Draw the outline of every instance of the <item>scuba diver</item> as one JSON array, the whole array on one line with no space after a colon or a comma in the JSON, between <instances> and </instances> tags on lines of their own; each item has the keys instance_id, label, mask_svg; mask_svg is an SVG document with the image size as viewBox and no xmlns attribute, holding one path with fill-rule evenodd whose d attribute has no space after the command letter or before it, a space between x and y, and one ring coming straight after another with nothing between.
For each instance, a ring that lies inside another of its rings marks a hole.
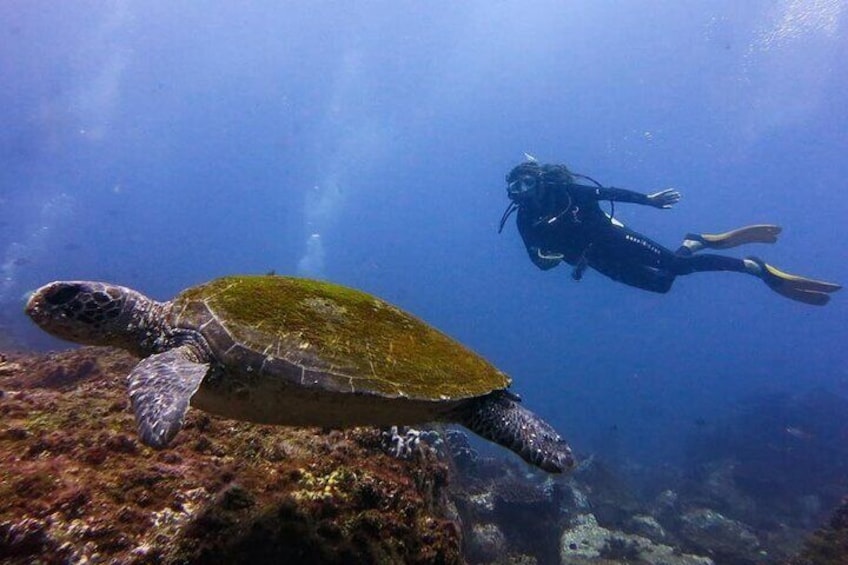
<instances>
[{"instance_id":1,"label":"scuba diver","mask_svg":"<svg viewBox=\"0 0 848 565\"><path fill-rule=\"evenodd\" d=\"M588 266L612 279L631 286L658 293L668 292L677 276L706 271L734 271L759 277L774 291L790 299L813 305L824 305L829 301L831 293L841 289L840 285L785 273L756 257L738 258L700 252L704 250L723 250L750 243L774 243L782 228L775 225L753 225L718 234L687 234L675 253L645 236L626 227L614 217L615 202L634 203L667 210L680 200L681 194L673 189L647 194L602 185L590 177L572 172L565 165L541 164L527 154L527 161L513 168L506 177L508 197L511 201L501 219L498 232L502 231L509 216L517 210L517 226L531 260L539 269L548 270L564 262L572 266L572 279L580 280ZM601 209L599 201L610 201L610 214Z\"/></svg>"}]
</instances>

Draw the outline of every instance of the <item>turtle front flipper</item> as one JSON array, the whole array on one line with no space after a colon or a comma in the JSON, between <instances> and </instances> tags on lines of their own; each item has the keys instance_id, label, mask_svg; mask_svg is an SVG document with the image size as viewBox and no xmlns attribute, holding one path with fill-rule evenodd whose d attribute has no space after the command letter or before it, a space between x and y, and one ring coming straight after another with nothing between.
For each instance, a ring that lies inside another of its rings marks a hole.
<instances>
[{"instance_id":1,"label":"turtle front flipper","mask_svg":"<svg viewBox=\"0 0 848 565\"><path fill-rule=\"evenodd\" d=\"M499 390L488 395L472 400L459 410L457 422L479 435L515 452L526 461L548 472L559 473L570 470L575 464L571 449L560 435L545 421L519 404L518 400L506 393Z\"/></svg>"},{"instance_id":2,"label":"turtle front flipper","mask_svg":"<svg viewBox=\"0 0 848 565\"><path fill-rule=\"evenodd\" d=\"M169 443L181 428L191 398L198 389L209 368L209 363L200 363L194 360L196 356L189 346L183 346L152 355L139 362L129 375L129 393L136 420L138 432L143 443L156 449L162 449Z\"/></svg>"}]
</instances>

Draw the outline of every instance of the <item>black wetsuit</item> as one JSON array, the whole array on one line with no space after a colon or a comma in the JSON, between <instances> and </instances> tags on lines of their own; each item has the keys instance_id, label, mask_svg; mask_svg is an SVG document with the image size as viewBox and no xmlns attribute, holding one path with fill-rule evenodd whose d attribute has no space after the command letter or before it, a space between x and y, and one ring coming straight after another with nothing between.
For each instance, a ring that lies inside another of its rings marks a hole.
<instances>
[{"instance_id":1,"label":"black wetsuit","mask_svg":"<svg viewBox=\"0 0 848 565\"><path fill-rule=\"evenodd\" d=\"M692 254L685 246L674 252L641 234L612 221L599 205L599 200L651 205L647 195L624 189L608 187L595 187L577 184L548 184L543 200L523 202L517 212L517 226L532 261L542 270L551 269L563 261L575 267L574 278L579 279L587 265L613 279L632 286L663 294L669 290L676 276L699 271L730 271L745 272L744 262L739 259L712 254Z\"/></svg>"}]
</instances>

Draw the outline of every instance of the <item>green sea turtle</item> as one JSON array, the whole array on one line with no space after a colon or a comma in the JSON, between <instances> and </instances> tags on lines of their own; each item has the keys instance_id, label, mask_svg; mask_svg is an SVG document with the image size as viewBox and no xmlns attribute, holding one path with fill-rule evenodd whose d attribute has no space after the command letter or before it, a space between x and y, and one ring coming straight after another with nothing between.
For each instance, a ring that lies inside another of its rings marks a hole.
<instances>
[{"instance_id":1,"label":"green sea turtle","mask_svg":"<svg viewBox=\"0 0 848 565\"><path fill-rule=\"evenodd\" d=\"M517 453L527 461L549 472L564 472L575 465L570 448L551 426L519 404L518 397L507 391L511 379L473 352L411 315L369 294L327 282L278 276L230 276L188 289L169 302L157 302L129 288L100 282L58 281L43 286L30 297L25 312L44 330L57 337L82 344L119 346L143 358L129 374L129 393L142 442L155 448L164 448L180 429L189 405L231 419L270 424L340 428L361 425L406 425L436 421L457 423Z\"/></svg>"}]
</instances>

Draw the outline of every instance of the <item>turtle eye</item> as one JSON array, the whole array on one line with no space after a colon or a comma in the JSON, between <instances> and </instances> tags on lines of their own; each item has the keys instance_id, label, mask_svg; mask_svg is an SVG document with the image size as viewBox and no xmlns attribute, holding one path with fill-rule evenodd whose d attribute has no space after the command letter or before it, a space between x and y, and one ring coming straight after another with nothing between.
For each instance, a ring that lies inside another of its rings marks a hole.
<instances>
[{"instance_id":1,"label":"turtle eye","mask_svg":"<svg viewBox=\"0 0 848 565\"><path fill-rule=\"evenodd\" d=\"M72 286L63 286L60 288L46 294L45 299L51 306L60 306L66 304L75 298L79 293L79 289Z\"/></svg>"}]
</instances>

